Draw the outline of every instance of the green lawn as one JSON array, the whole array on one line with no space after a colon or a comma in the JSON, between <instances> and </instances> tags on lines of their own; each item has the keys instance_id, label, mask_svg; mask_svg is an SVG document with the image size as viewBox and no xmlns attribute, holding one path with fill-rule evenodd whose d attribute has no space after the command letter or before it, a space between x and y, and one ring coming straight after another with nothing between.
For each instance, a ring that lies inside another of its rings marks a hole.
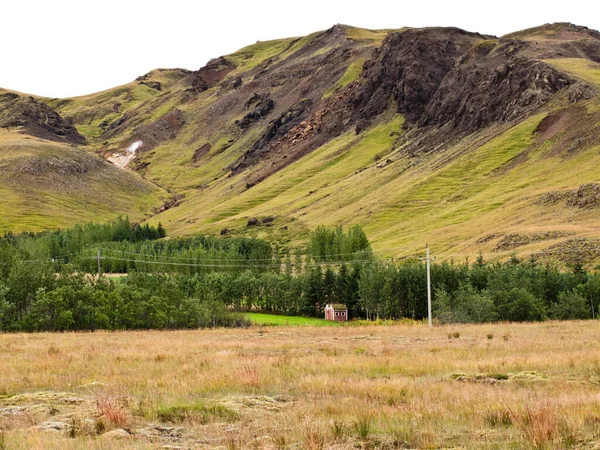
<instances>
[{"instance_id":1,"label":"green lawn","mask_svg":"<svg viewBox=\"0 0 600 450\"><path fill-rule=\"evenodd\" d=\"M317 318L313 318L294 316L277 315L260 313L246 313L245 317L249 319L254 323L258 325L273 325L278 326L282 325L301 326L339 326L340 323Z\"/></svg>"}]
</instances>

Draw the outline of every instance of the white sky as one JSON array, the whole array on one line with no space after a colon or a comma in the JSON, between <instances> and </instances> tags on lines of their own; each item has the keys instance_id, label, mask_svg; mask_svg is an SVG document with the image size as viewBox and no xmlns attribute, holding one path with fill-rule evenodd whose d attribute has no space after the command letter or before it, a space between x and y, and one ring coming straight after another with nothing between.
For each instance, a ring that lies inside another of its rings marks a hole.
<instances>
[{"instance_id":1,"label":"white sky","mask_svg":"<svg viewBox=\"0 0 600 450\"><path fill-rule=\"evenodd\" d=\"M551 22L563 21L600 29L600 0L532 0L477 1L397 0L328 1L324 0L218 0L202 1L162 0L105 0L93 2L88 0L19 0L2 2L2 23L0 27L0 87L54 98L87 94L129 82L138 76L158 67L198 69L211 58L230 53L255 41L305 35L340 23L373 29L430 26L454 26L483 33L499 35Z\"/></svg>"}]
</instances>

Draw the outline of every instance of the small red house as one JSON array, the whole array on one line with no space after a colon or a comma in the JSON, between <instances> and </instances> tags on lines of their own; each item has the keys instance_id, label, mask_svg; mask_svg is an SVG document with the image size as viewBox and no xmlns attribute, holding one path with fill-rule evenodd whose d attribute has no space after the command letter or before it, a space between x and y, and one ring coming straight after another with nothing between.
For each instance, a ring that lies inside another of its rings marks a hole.
<instances>
[{"instance_id":1,"label":"small red house","mask_svg":"<svg viewBox=\"0 0 600 450\"><path fill-rule=\"evenodd\" d=\"M327 304L325 308L325 320L340 321L348 321L348 310L346 305L340 304Z\"/></svg>"}]
</instances>

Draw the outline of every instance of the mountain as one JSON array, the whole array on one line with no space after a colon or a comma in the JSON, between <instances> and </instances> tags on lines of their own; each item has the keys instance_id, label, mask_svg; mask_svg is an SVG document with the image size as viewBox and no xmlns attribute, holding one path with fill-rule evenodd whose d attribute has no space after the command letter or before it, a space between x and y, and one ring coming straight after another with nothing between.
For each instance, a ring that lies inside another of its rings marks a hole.
<instances>
[{"instance_id":1,"label":"mountain","mask_svg":"<svg viewBox=\"0 0 600 450\"><path fill-rule=\"evenodd\" d=\"M158 69L140 77L132 83L86 97L48 99L0 91L0 170L14 181L0 185L10 203L0 229L45 228L90 218L102 218L126 212L136 220L162 221L171 236L221 232L265 237L284 245L299 245L315 225L363 225L381 256L416 255L428 241L438 255L460 259L481 251L490 258L533 253L570 262L600 260L600 154L600 32L567 23L555 23L497 37L451 28L409 28L374 31L340 25L308 36L257 43L214 60L198 70ZM19 151L28 152L28 159L19 158ZM44 176L38 174L37 166L45 166ZM68 188L58 188L52 184L64 182Z\"/></svg>"}]
</instances>

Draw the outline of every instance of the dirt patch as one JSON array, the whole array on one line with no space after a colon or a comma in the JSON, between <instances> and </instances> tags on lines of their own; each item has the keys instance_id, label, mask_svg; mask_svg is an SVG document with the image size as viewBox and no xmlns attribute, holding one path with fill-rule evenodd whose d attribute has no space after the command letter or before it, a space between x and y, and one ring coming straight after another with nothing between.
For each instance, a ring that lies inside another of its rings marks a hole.
<instances>
[{"instance_id":1,"label":"dirt patch","mask_svg":"<svg viewBox=\"0 0 600 450\"><path fill-rule=\"evenodd\" d=\"M211 146L208 142L197 149L194 153L192 157L192 162L196 163L211 151Z\"/></svg>"},{"instance_id":2,"label":"dirt patch","mask_svg":"<svg viewBox=\"0 0 600 450\"><path fill-rule=\"evenodd\" d=\"M564 132L569 127L579 122L585 114L584 108L570 108L547 116L539 123L535 131L537 135L537 140L540 144L549 139L553 138L558 134Z\"/></svg>"},{"instance_id":3,"label":"dirt patch","mask_svg":"<svg viewBox=\"0 0 600 450\"><path fill-rule=\"evenodd\" d=\"M515 249L519 247L538 242L558 239L572 235L573 234L561 231L547 231L549 232L544 232L527 235L517 234L507 234L500 240L494 248L493 251L503 251Z\"/></svg>"},{"instance_id":4,"label":"dirt patch","mask_svg":"<svg viewBox=\"0 0 600 450\"><path fill-rule=\"evenodd\" d=\"M507 161L499 167L493 170L488 174L491 176L501 176L507 173L512 169L517 167L528 160L529 156L529 148Z\"/></svg>"}]
</instances>

